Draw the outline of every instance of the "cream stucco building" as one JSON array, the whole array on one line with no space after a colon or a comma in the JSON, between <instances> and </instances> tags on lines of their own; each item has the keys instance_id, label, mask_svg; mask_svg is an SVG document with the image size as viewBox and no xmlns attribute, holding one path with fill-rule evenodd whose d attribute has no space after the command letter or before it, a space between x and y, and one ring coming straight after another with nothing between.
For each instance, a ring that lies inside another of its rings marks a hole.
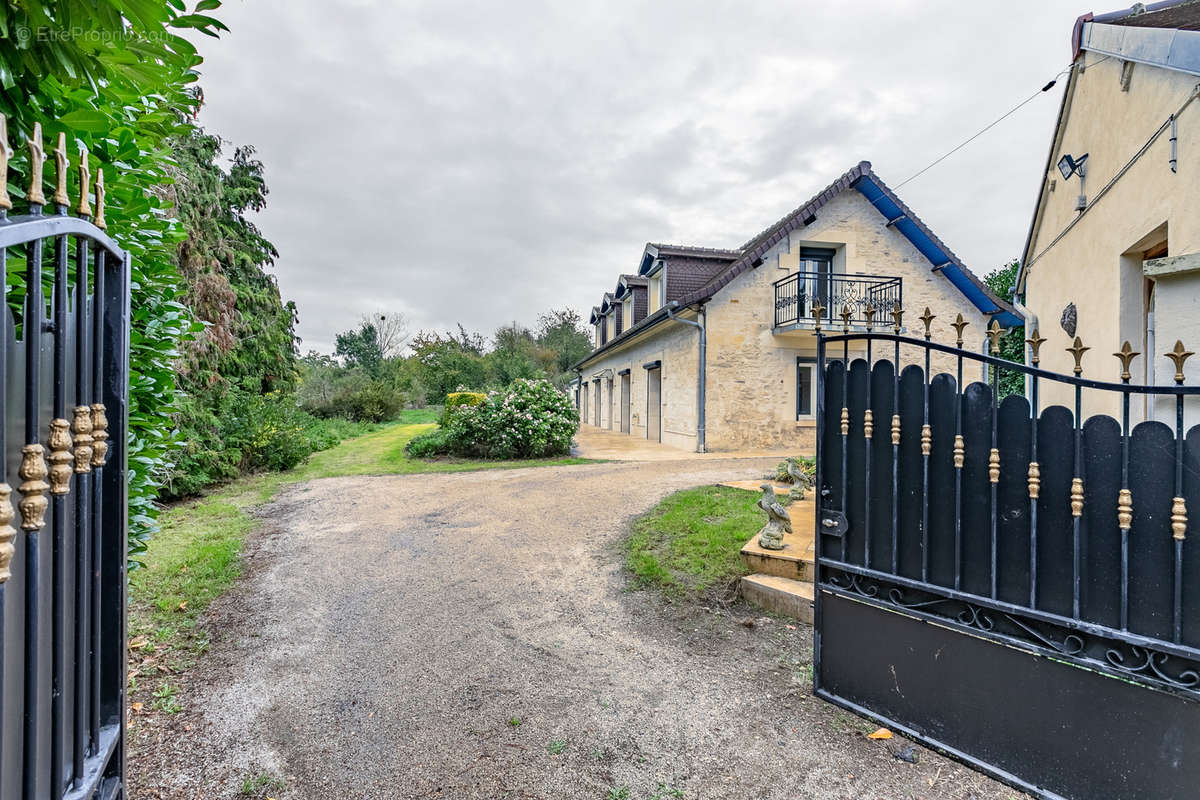
<instances>
[{"instance_id":1,"label":"cream stucco building","mask_svg":"<svg viewBox=\"0 0 1200 800\"><path fill-rule=\"evenodd\" d=\"M1200 1L1156 3L1106 15L1080 17L1071 36L1074 56L1022 260L1017 291L1023 297L1027 331L1036 328L1047 341L1041 348L1041 367L1068 373L1075 363L1066 348L1077 334L1091 350L1083 359L1084 376L1118 383L1122 369L1115 354L1126 340L1138 354L1131 367L1133 383L1172 383L1176 368L1165 355L1179 339L1192 350L1200 348ZM1116 396L1095 396L1086 401L1085 413L1115 413ZM1139 400L1133 408L1133 417L1173 415L1174 403L1157 413ZM1068 402L1069 387L1047 387L1047 402ZM1185 366L1189 384L1200 378L1200 357Z\"/></svg>"},{"instance_id":2,"label":"cream stucco building","mask_svg":"<svg viewBox=\"0 0 1200 800\"><path fill-rule=\"evenodd\" d=\"M807 202L739 248L729 250L652 244L645 247L635 272L620 277L614 290L592 312L597 348L577 365L577 395L582 423L662 442L681 449L705 451L770 448L810 451L814 445L817 375L814 300L824 307L823 328L842 328L841 308L851 308L853 330L865 329L867 308L875 308L874 325L891 328L894 303L903 302L905 330L924 330L917 318L927 306L938 316L933 325L935 339L950 344L956 339L951 323L960 312L969 323L963 347L982 351L985 328L994 317L1006 326L1020 324L1010 305L993 294L886 186L863 161ZM934 369L953 372L955 358L940 355Z\"/></svg>"}]
</instances>

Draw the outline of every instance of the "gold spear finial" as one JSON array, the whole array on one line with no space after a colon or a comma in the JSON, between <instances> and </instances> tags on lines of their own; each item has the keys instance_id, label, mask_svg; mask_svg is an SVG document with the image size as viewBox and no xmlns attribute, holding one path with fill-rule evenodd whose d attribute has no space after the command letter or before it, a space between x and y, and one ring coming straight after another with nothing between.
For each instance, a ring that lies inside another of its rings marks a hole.
<instances>
[{"instance_id":1,"label":"gold spear finial","mask_svg":"<svg viewBox=\"0 0 1200 800\"><path fill-rule=\"evenodd\" d=\"M927 341L931 339L931 325L936 316L932 314L930 308L927 306L920 318L924 325L924 337Z\"/></svg>"},{"instance_id":2,"label":"gold spear finial","mask_svg":"<svg viewBox=\"0 0 1200 800\"><path fill-rule=\"evenodd\" d=\"M864 309L863 314L865 319L868 332L872 331L873 327L873 319L876 312L874 305L869 303Z\"/></svg>"},{"instance_id":3,"label":"gold spear finial","mask_svg":"<svg viewBox=\"0 0 1200 800\"><path fill-rule=\"evenodd\" d=\"M43 164L46 157L42 143L42 129L40 123L35 123L32 135L28 142L30 153L30 178L27 196L30 204L40 206L45 204L45 198L42 187L43 177Z\"/></svg>"},{"instance_id":4,"label":"gold spear finial","mask_svg":"<svg viewBox=\"0 0 1200 800\"><path fill-rule=\"evenodd\" d=\"M958 347L962 348L964 342L963 337L963 331L970 323L964 319L961 313L958 313L956 319L952 324L956 331L956 342Z\"/></svg>"},{"instance_id":5,"label":"gold spear finial","mask_svg":"<svg viewBox=\"0 0 1200 800\"><path fill-rule=\"evenodd\" d=\"M98 168L95 180L94 188L96 203L93 224L98 228L103 230L107 227L104 215L105 207L105 195L104 174L102 168Z\"/></svg>"},{"instance_id":6,"label":"gold spear finial","mask_svg":"<svg viewBox=\"0 0 1200 800\"><path fill-rule=\"evenodd\" d=\"M13 153L8 143L7 122L5 115L0 114L0 209L6 211L12 209L12 202L7 190L8 170L9 161Z\"/></svg>"},{"instance_id":7,"label":"gold spear finial","mask_svg":"<svg viewBox=\"0 0 1200 800\"><path fill-rule=\"evenodd\" d=\"M900 302L898 299L894 304L893 308L890 312L894 322L894 330L896 335L899 336L902 329L902 319L904 312Z\"/></svg>"},{"instance_id":8,"label":"gold spear finial","mask_svg":"<svg viewBox=\"0 0 1200 800\"><path fill-rule=\"evenodd\" d=\"M1112 355L1120 360L1122 368L1121 378L1124 383L1129 383L1131 379L1130 365L1133 359L1140 354L1132 349L1130 342L1127 340L1123 342L1120 350Z\"/></svg>"},{"instance_id":9,"label":"gold spear finial","mask_svg":"<svg viewBox=\"0 0 1200 800\"><path fill-rule=\"evenodd\" d=\"M88 152L82 144L79 150L79 159L78 163L79 175L80 196L76 211L79 216L90 216L92 212L89 200L90 184L90 170L88 164Z\"/></svg>"},{"instance_id":10,"label":"gold spear finial","mask_svg":"<svg viewBox=\"0 0 1200 800\"><path fill-rule=\"evenodd\" d=\"M1084 353L1092 348L1083 346L1080 337L1076 336L1072 346L1065 349L1073 355L1075 362L1073 369L1074 374L1078 376L1082 373L1081 361Z\"/></svg>"},{"instance_id":11,"label":"gold spear finial","mask_svg":"<svg viewBox=\"0 0 1200 800\"><path fill-rule=\"evenodd\" d=\"M1176 384L1183 384L1185 377L1183 369L1185 361L1195 353L1186 350L1181 340L1178 339L1172 351L1165 354L1168 358L1172 360L1176 369L1176 373L1174 377Z\"/></svg>"},{"instance_id":12,"label":"gold spear finial","mask_svg":"<svg viewBox=\"0 0 1200 800\"><path fill-rule=\"evenodd\" d=\"M993 319L986 333L990 341L992 353L995 355L1000 355L1000 341L1007 331L1002 328L997 320Z\"/></svg>"},{"instance_id":13,"label":"gold spear finial","mask_svg":"<svg viewBox=\"0 0 1200 800\"><path fill-rule=\"evenodd\" d=\"M1039 353L1041 345L1047 340L1039 335L1038 328L1034 327L1031 336L1024 341L1029 344L1031 351L1031 356L1030 361L1032 365L1037 366L1040 361Z\"/></svg>"},{"instance_id":14,"label":"gold spear finial","mask_svg":"<svg viewBox=\"0 0 1200 800\"><path fill-rule=\"evenodd\" d=\"M821 320L825 308L821 303L819 298L811 305L811 313L814 323L814 332L819 334L821 330Z\"/></svg>"},{"instance_id":15,"label":"gold spear finial","mask_svg":"<svg viewBox=\"0 0 1200 800\"><path fill-rule=\"evenodd\" d=\"M69 158L66 147L66 136L64 132L59 132L56 146L53 152L56 169L56 188L52 198L54 203L59 206L66 207L70 203L67 191L67 185L69 162Z\"/></svg>"},{"instance_id":16,"label":"gold spear finial","mask_svg":"<svg viewBox=\"0 0 1200 800\"><path fill-rule=\"evenodd\" d=\"M840 316L842 320L844 333L848 334L850 329L850 323L851 313L848 304L844 304Z\"/></svg>"}]
</instances>

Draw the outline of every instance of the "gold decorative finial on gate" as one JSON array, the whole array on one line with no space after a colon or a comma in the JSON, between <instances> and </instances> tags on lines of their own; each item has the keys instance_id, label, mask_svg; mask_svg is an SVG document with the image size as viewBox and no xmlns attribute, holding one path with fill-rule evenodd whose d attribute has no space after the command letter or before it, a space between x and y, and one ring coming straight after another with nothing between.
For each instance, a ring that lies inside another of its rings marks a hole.
<instances>
[{"instance_id":1,"label":"gold decorative finial on gate","mask_svg":"<svg viewBox=\"0 0 1200 800\"><path fill-rule=\"evenodd\" d=\"M1073 517L1081 517L1084 505L1084 497L1083 482L1081 478L1077 477L1072 480L1070 495L1070 504Z\"/></svg>"},{"instance_id":2,"label":"gold decorative finial on gate","mask_svg":"<svg viewBox=\"0 0 1200 800\"><path fill-rule=\"evenodd\" d=\"M890 313L893 318L895 335L899 336L902 329L902 320L904 312L899 300L896 300Z\"/></svg>"},{"instance_id":3,"label":"gold decorative finial on gate","mask_svg":"<svg viewBox=\"0 0 1200 800\"><path fill-rule=\"evenodd\" d=\"M955 322L951 323L956 331L956 341L957 347L962 348L964 342L963 335L963 331L970 323L964 319L961 313L958 313Z\"/></svg>"},{"instance_id":4,"label":"gold decorative finial on gate","mask_svg":"<svg viewBox=\"0 0 1200 800\"><path fill-rule=\"evenodd\" d=\"M842 436L848 436L849 433L850 419L848 408L844 406L842 409L840 423Z\"/></svg>"},{"instance_id":5,"label":"gold decorative finial on gate","mask_svg":"<svg viewBox=\"0 0 1200 800\"><path fill-rule=\"evenodd\" d=\"M43 527L45 513L48 503L45 494L49 487L45 480L47 473L42 444L25 444L22 449L22 462L18 473L23 482L18 488L23 497L18 504L22 519L21 526L23 530L34 531Z\"/></svg>"},{"instance_id":6,"label":"gold decorative finial on gate","mask_svg":"<svg viewBox=\"0 0 1200 800\"><path fill-rule=\"evenodd\" d=\"M1033 366L1037 366L1040 362L1039 352L1042 345L1046 340L1045 338L1040 336L1037 326L1032 331L1031 336L1024 341L1030 346L1031 353L1030 362Z\"/></svg>"},{"instance_id":7,"label":"gold decorative finial on gate","mask_svg":"<svg viewBox=\"0 0 1200 800\"><path fill-rule=\"evenodd\" d=\"M1028 472L1028 491L1030 499L1038 499L1040 492L1040 467L1038 462L1030 462Z\"/></svg>"},{"instance_id":8,"label":"gold decorative finial on gate","mask_svg":"<svg viewBox=\"0 0 1200 800\"><path fill-rule=\"evenodd\" d=\"M995 355L1000 355L1000 342L1002 338L1008 331L1002 328L997 320L993 319L986 333L990 341L992 354Z\"/></svg>"},{"instance_id":9,"label":"gold decorative finial on gate","mask_svg":"<svg viewBox=\"0 0 1200 800\"><path fill-rule=\"evenodd\" d=\"M50 493L56 495L68 494L70 486L70 480L73 470L71 464L74 459L70 450L72 442L69 430L71 425L66 419L56 418L51 421L47 443L50 452L48 457L49 465Z\"/></svg>"},{"instance_id":10,"label":"gold decorative finial on gate","mask_svg":"<svg viewBox=\"0 0 1200 800\"><path fill-rule=\"evenodd\" d=\"M1122 369L1120 377L1124 383L1129 383L1131 379L1130 365L1133 359L1141 353L1132 350L1131 344L1126 339L1123 343L1120 350L1112 354L1120 360Z\"/></svg>"},{"instance_id":11,"label":"gold decorative finial on gate","mask_svg":"<svg viewBox=\"0 0 1200 800\"><path fill-rule=\"evenodd\" d=\"M874 305L869 303L864 309L863 314L865 319L868 332L871 332L873 328L873 319L876 312Z\"/></svg>"},{"instance_id":12,"label":"gold decorative finial on gate","mask_svg":"<svg viewBox=\"0 0 1200 800\"><path fill-rule=\"evenodd\" d=\"M844 304L841 312L839 313L842 320L843 330L844 334L848 334L850 329L850 323L851 313L848 304Z\"/></svg>"},{"instance_id":13,"label":"gold decorative finial on gate","mask_svg":"<svg viewBox=\"0 0 1200 800\"><path fill-rule=\"evenodd\" d=\"M1073 368L1073 372L1076 376L1081 375L1082 371L1081 361L1084 353L1092 348L1083 346L1080 337L1076 336L1072 346L1064 349L1073 355L1075 363Z\"/></svg>"},{"instance_id":14,"label":"gold decorative finial on gate","mask_svg":"<svg viewBox=\"0 0 1200 800\"><path fill-rule=\"evenodd\" d=\"M821 332L821 320L825 307L821 304L819 298L811 305L811 312L814 323L814 332L818 334Z\"/></svg>"},{"instance_id":15,"label":"gold decorative finial on gate","mask_svg":"<svg viewBox=\"0 0 1200 800\"><path fill-rule=\"evenodd\" d=\"M931 325L936 316L932 314L930 309L928 306L924 309L924 313L919 317L922 321L924 325L924 337L927 341L931 339Z\"/></svg>"},{"instance_id":16,"label":"gold decorative finial on gate","mask_svg":"<svg viewBox=\"0 0 1200 800\"><path fill-rule=\"evenodd\" d=\"M863 428L864 430L864 438L871 440L873 433L873 414L871 409L865 409L864 414Z\"/></svg>"},{"instance_id":17,"label":"gold decorative finial on gate","mask_svg":"<svg viewBox=\"0 0 1200 800\"><path fill-rule=\"evenodd\" d=\"M93 457L93 439L92 435L93 425L90 406L80 405L74 408L74 419L73 428L75 447L74 453L75 463L74 472L79 473L86 473L91 471L91 461Z\"/></svg>"},{"instance_id":18,"label":"gold decorative finial on gate","mask_svg":"<svg viewBox=\"0 0 1200 800\"><path fill-rule=\"evenodd\" d=\"M12 208L11 198L7 190L8 171L9 161L13 154L8 142L7 120L4 115L0 113L0 210L8 211Z\"/></svg>"},{"instance_id":19,"label":"gold decorative finial on gate","mask_svg":"<svg viewBox=\"0 0 1200 800\"><path fill-rule=\"evenodd\" d=\"M1000 456L998 448L991 448L989 456L989 481L994 484L999 483L1000 473Z\"/></svg>"},{"instance_id":20,"label":"gold decorative finial on gate","mask_svg":"<svg viewBox=\"0 0 1200 800\"><path fill-rule=\"evenodd\" d=\"M1128 531L1131 527L1132 521L1132 495L1130 490L1126 488L1120 490L1118 496L1118 520L1119 528L1124 531Z\"/></svg>"},{"instance_id":21,"label":"gold decorative finial on gate","mask_svg":"<svg viewBox=\"0 0 1200 800\"><path fill-rule=\"evenodd\" d=\"M109 435L107 430L108 424L104 403L93 403L91 407L92 417L92 427L93 451L91 461L92 467L101 467L105 465L108 446Z\"/></svg>"},{"instance_id":22,"label":"gold decorative finial on gate","mask_svg":"<svg viewBox=\"0 0 1200 800\"><path fill-rule=\"evenodd\" d=\"M98 168L96 175L94 187L95 197L96 203L93 224L98 228L102 230L106 229L107 227L104 215L105 207L105 196L104 173L102 168Z\"/></svg>"},{"instance_id":23,"label":"gold decorative finial on gate","mask_svg":"<svg viewBox=\"0 0 1200 800\"><path fill-rule=\"evenodd\" d=\"M932 436L931 427L928 423L922 426L921 435L921 452L923 456L929 456L931 452Z\"/></svg>"},{"instance_id":24,"label":"gold decorative finial on gate","mask_svg":"<svg viewBox=\"0 0 1200 800\"><path fill-rule=\"evenodd\" d=\"M955 435L953 446L953 464L955 468L963 468L965 457L965 442L962 434Z\"/></svg>"},{"instance_id":25,"label":"gold decorative finial on gate","mask_svg":"<svg viewBox=\"0 0 1200 800\"><path fill-rule=\"evenodd\" d=\"M75 210L79 216L90 216L92 212L89 200L90 186L90 170L88 164L88 152L81 144L79 152L79 160L78 165L79 175L80 197Z\"/></svg>"},{"instance_id":26,"label":"gold decorative finial on gate","mask_svg":"<svg viewBox=\"0 0 1200 800\"><path fill-rule=\"evenodd\" d=\"M1188 520L1187 515L1186 502L1183 497L1174 497L1173 501L1171 517L1171 525L1174 539L1181 541L1185 538Z\"/></svg>"},{"instance_id":27,"label":"gold decorative finial on gate","mask_svg":"<svg viewBox=\"0 0 1200 800\"><path fill-rule=\"evenodd\" d=\"M1195 353L1186 350L1181 340L1177 340L1173 350L1165 354L1167 358L1171 359L1175 366L1176 372L1174 379L1177 384L1181 384L1185 381L1184 368L1184 362Z\"/></svg>"},{"instance_id":28,"label":"gold decorative finial on gate","mask_svg":"<svg viewBox=\"0 0 1200 800\"><path fill-rule=\"evenodd\" d=\"M66 147L66 134L60 131L56 146L53 152L56 169L56 188L52 198L56 205L66 207L70 202L67 191L67 184L69 168L69 157Z\"/></svg>"},{"instance_id":29,"label":"gold decorative finial on gate","mask_svg":"<svg viewBox=\"0 0 1200 800\"><path fill-rule=\"evenodd\" d=\"M899 445L901 437L901 419L898 414L894 414L891 423L891 439L893 445Z\"/></svg>"},{"instance_id":30,"label":"gold decorative finial on gate","mask_svg":"<svg viewBox=\"0 0 1200 800\"><path fill-rule=\"evenodd\" d=\"M40 123L35 123L31 137L27 142L30 152L30 178L27 198L30 204L40 206L46 204L42 186L43 180L43 164L46 157L42 143L42 129Z\"/></svg>"}]
</instances>

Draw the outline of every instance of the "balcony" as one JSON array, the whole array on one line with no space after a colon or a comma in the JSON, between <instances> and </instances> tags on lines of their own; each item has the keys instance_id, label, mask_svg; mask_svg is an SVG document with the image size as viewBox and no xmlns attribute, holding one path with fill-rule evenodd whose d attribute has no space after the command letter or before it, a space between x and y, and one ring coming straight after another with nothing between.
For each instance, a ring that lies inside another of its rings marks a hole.
<instances>
[{"instance_id":1,"label":"balcony","mask_svg":"<svg viewBox=\"0 0 1200 800\"><path fill-rule=\"evenodd\" d=\"M775 308L774 328L778 328L813 322L812 307L818 299L823 308L821 314L822 327L829 328L840 327L842 323L841 313L844 307L850 309L850 325L862 327L866 325L865 310L869 307L876 309L875 321L878 325L886 320L886 314L898 303L902 303L902 279L898 277L856 276L824 272L798 272L774 282Z\"/></svg>"}]
</instances>

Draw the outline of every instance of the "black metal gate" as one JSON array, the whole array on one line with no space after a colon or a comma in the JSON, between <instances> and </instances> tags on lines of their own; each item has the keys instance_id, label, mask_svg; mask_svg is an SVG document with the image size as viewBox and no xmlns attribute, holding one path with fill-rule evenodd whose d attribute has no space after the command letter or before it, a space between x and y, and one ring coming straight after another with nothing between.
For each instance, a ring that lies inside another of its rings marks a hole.
<instances>
[{"instance_id":1,"label":"black metal gate","mask_svg":"<svg viewBox=\"0 0 1200 800\"><path fill-rule=\"evenodd\" d=\"M7 185L8 147L0 116L0 261L6 266L6 302L0 320L0 375L4 377L3 423L0 427L0 668L0 799L124 797L124 739L127 488L126 449L130 282L128 256L105 234L103 174L96 175L94 213L85 152L80 154L76 216L68 215L68 155L62 134L54 153L57 187L48 204L42 192L42 133L38 125L32 134L28 213L12 217Z\"/></svg>"},{"instance_id":2,"label":"black metal gate","mask_svg":"<svg viewBox=\"0 0 1200 800\"><path fill-rule=\"evenodd\" d=\"M1176 363L1176 384L1149 388L1130 384L1128 343L1119 354L1123 383L1103 383L1082 377L1083 343L1073 341L1074 375L1052 373L1036 366L1044 338L1032 332L1030 367L963 350L961 314L957 347L930 342L931 312L924 310L925 339L901 335L902 312L897 306L891 333L873 327L819 338L818 476L815 683L818 696L862 714L1038 796L1077 800L1194 798L1200 795L1200 549L1188 510L1200 503L1200 426L1185 431L1185 399L1200 390L1183 384L1183 345L1166 355ZM999 367L1026 375L1027 393L999 399L997 372ZM964 369L992 379L963 386ZM929 377L933 358L953 371ZM995 353L1001 329L994 323L988 332ZM1066 405L1044 405L1043 395L1065 400Z\"/></svg>"}]
</instances>

